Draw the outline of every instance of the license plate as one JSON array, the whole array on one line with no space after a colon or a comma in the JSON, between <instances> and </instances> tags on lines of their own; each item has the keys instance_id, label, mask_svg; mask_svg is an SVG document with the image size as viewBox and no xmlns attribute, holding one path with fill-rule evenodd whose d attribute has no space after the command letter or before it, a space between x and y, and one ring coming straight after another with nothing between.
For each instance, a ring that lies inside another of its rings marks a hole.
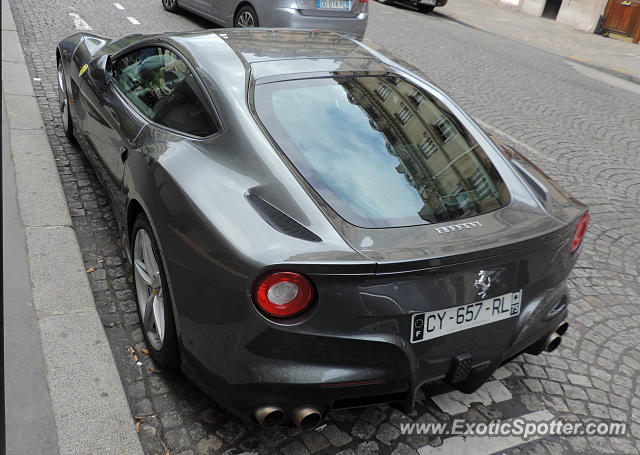
<instances>
[{"instance_id":1,"label":"license plate","mask_svg":"<svg viewBox=\"0 0 640 455\"><path fill-rule=\"evenodd\" d=\"M336 9L349 10L349 0L317 0L317 9Z\"/></svg>"},{"instance_id":2,"label":"license plate","mask_svg":"<svg viewBox=\"0 0 640 455\"><path fill-rule=\"evenodd\" d=\"M521 306L522 290L502 295L497 297L455 307L430 312L413 314L411 321L411 343L416 343L479 326L495 322L519 315Z\"/></svg>"}]
</instances>

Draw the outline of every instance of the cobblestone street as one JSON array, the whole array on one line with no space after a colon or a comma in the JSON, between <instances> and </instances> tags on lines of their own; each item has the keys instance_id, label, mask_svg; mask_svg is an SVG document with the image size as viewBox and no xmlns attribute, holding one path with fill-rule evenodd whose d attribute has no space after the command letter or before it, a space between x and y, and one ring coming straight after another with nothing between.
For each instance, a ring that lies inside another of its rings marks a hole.
<instances>
[{"instance_id":1,"label":"cobblestone street","mask_svg":"<svg viewBox=\"0 0 640 455\"><path fill-rule=\"evenodd\" d=\"M215 25L189 14L172 15L163 9L160 0L120 0L121 10L111 2L92 0L10 0L24 53L60 175L98 308L134 416L142 420L139 434L145 453L181 455L254 452L290 455L315 453L425 455L437 447L446 447L446 438L430 435L401 435L401 423L451 422L455 417L477 422L513 418L541 410L567 420L595 419L627 422L627 437L547 437L501 451L509 454L640 453L640 113L640 88L609 84L561 58L509 40L456 23L437 13L424 15L410 9L370 2L371 15L366 37L378 42L423 71L486 129L516 147L578 199L590 206L591 222L580 258L571 276L570 328L559 350L538 357L523 355L498 370L489 384L466 401L460 393L445 395L449 389L423 391L414 411L408 414L388 405L330 412L315 431L301 432L292 428L261 429L257 424L240 421L213 402L180 372L161 372L146 355L136 309L131 272L122 255L118 228L98 179L76 144L69 142L62 129L58 103L55 48L57 41L77 31L71 12L82 17L96 34L112 37L133 33L153 33L210 28ZM470 446L468 454L482 453Z\"/></svg>"}]
</instances>

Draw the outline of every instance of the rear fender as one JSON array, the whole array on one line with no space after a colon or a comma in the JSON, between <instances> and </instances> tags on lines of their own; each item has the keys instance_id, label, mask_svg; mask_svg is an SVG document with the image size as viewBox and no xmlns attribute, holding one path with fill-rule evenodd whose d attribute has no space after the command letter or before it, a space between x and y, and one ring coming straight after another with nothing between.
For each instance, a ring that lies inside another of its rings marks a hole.
<instances>
[{"instance_id":1,"label":"rear fender","mask_svg":"<svg viewBox=\"0 0 640 455\"><path fill-rule=\"evenodd\" d=\"M509 162L523 182L529 189L532 194L548 214L564 224L571 223L580 217L587 209L587 207L563 189L550 177L536 165L521 153L511 146L493 136L489 136Z\"/></svg>"}]
</instances>

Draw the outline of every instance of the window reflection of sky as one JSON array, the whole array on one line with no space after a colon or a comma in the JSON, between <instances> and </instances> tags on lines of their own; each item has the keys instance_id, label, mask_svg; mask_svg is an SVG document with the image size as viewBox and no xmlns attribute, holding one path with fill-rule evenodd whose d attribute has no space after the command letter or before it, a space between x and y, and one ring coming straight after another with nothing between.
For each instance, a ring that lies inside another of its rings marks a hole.
<instances>
[{"instance_id":1,"label":"window reflection of sky","mask_svg":"<svg viewBox=\"0 0 640 455\"><path fill-rule=\"evenodd\" d=\"M371 128L368 116L358 107L349 102L345 90L338 84L314 87L311 91L307 88L292 88L273 92L272 99L273 110L280 123L314 170L332 191L362 217L372 219L408 217L419 212L424 202L414 187L410 185L404 175L394 170L401 162L387 151L385 138L381 133Z\"/></svg>"}]
</instances>

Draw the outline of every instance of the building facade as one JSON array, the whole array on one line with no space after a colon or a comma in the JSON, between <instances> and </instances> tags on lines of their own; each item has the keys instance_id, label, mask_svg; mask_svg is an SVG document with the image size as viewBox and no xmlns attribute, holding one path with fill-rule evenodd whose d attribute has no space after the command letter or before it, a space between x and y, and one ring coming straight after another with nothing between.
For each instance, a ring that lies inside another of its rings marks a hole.
<instances>
[{"instance_id":1,"label":"building facade","mask_svg":"<svg viewBox=\"0 0 640 455\"><path fill-rule=\"evenodd\" d=\"M640 0L498 0L500 4L533 15L553 19L582 31L614 34L637 44L640 39Z\"/></svg>"}]
</instances>

